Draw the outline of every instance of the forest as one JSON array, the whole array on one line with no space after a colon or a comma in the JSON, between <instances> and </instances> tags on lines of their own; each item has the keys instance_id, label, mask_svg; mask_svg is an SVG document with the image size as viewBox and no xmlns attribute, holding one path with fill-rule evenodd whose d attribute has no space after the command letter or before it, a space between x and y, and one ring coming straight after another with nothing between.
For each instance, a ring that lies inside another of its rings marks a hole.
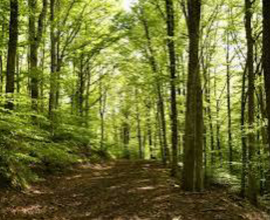
<instances>
[{"instance_id":1,"label":"forest","mask_svg":"<svg viewBox=\"0 0 270 220\"><path fill-rule=\"evenodd\" d=\"M270 11L270 0L0 0L0 219L102 219L139 219L208 220L215 219L242 220L270 220Z\"/></svg>"}]
</instances>

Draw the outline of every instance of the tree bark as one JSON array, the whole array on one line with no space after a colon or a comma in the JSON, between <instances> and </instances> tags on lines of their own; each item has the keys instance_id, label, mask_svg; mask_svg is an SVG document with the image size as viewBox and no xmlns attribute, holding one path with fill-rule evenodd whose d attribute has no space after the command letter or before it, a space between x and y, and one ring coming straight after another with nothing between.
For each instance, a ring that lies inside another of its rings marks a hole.
<instances>
[{"instance_id":1,"label":"tree bark","mask_svg":"<svg viewBox=\"0 0 270 220\"><path fill-rule=\"evenodd\" d=\"M139 89L135 88L136 105L136 113L137 129L137 137L139 149L139 157L140 159L144 159L143 150L142 140L141 123L141 116L139 106L139 97L138 90Z\"/></svg>"},{"instance_id":2,"label":"tree bark","mask_svg":"<svg viewBox=\"0 0 270 220\"><path fill-rule=\"evenodd\" d=\"M253 204L257 205L257 190L255 172L256 174L255 157L256 151L255 144L254 121L255 106L254 101L255 81L254 66L253 61L254 63L254 43L252 29L252 4L251 0L245 0L245 27L246 31L247 49L247 57L248 79L248 123L249 127L248 136L248 161L249 159L248 168L248 190L247 195L249 199Z\"/></svg>"},{"instance_id":3,"label":"tree bark","mask_svg":"<svg viewBox=\"0 0 270 220\"><path fill-rule=\"evenodd\" d=\"M263 4L263 67L265 84L266 100L266 109L268 120L268 140L269 152L270 150L270 48L270 1L268 0L262 0ZM270 169L270 160L269 162L269 171Z\"/></svg>"},{"instance_id":4,"label":"tree bark","mask_svg":"<svg viewBox=\"0 0 270 220\"><path fill-rule=\"evenodd\" d=\"M18 10L19 6L17 0L10 0L10 13L9 34L8 50L7 63L7 67L6 88L6 93L12 97L8 97L8 102L7 100L6 108L11 110L14 108L13 99L12 95L13 96L15 89L15 78L16 58L17 51L18 35L18 20L19 14Z\"/></svg>"},{"instance_id":5,"label":"tree bark","mask_svg":"<svg viewBox=\"0 0 270 220\"><path fill-rule=\"evenodd\" d=\"M30 65L31 87L32 109L37 110L39 94L39 88L40 74L38 68L38 51L42 38L44 26L44 23L47 11L47 0L43 0L43 6L42 11L39 16L37 31L36 28L36 15L35 15L37 8L37 1L35 0L28 0L29 10L29 32L30 52L30 56L29 54L30 62L29 61Z\"/></svg>"},{"instance_id":6,"label":"tree bark","mask_svg":"<svg viewBox=\"0 0 270 220\"><path fill-rule=\"evenodd\" d=\"M147 20L145 18L143 10L141 11L142 15L142 21L147 41L147 46L149 51L148 58L150 64L153 72L156 76L156 85L158 102L157 105L159 120L160 128L161 128L159 133L160 133L162 140L159 141L162 145L162 153L163 151L162 157L163 163L166 164L170 159L170 153L168 148L167 139L167 126L165 114L164 99L162 93L162 85L158 69L157 60L156 62L155 53L152 44L152 40L149 29Z\"/></svg>"},{"instance_id":7,"label":"tree bark","mask_svg":"<svg viewBox=\"0 0 270 220\"><path fill-rule=\"evenodd\" d=\"M200 28L201 6L201 0L189 0L188 3L188 21L187 19L189 34L189 63L188 74L187 97L187 102L185 131L184 150L184 159L183 182L183 188L188 191L201 191L203 188L203 107L202 94L199 61L199 39Z\"/></svg>"},{"instance_id":8,"label":"tree bark","mask_svg":"<svg viewBox=\"0 0 270 220\"><path fill-rule=\"evenodd\" d=\"M176 82L177 78L176 71L176 60L175 45L174 41L175 33L174 9L173 1L171 0L166 0L166 9L167 19L166 17L167 25L167 44L169 55L169 63L170 77L171 107L171 134L172 154L171 173L172 177L177 175L178 151L178 116L177 111L176 90Z\"/></svg>"},{"instance_id":9,"label":"tree bark","mask_svg":"<svg viewBox=\"0 0 270 220\"><path fill-rule=\"evenodd\" d=\"M233 157L232 135L232 124L231 105L231 71L230 67L231 63L230 58L230 42L229 31L228 29L226 35L227 39L226 58L226 71L227 89L227 105L228 123L228 141L229 159L229 169L232 174L233 169L232 165Z\"/></svg>"},{"instance_id":10,"label":"tree bark","mask_svg":"<svg viewBox=\"0 0 270 220\"><path fill-rule=\"evenodd\" d=\"M55 117L55 106L56 94L55 96L56 88L56 78L57 80L56 73L56 50L55 31L55 0L50 0L50 24L51 22L50 30L51 50L51 68L50 85L49 104L49 117L51 121L52 129L52 133L54 129Z\"/></svg>"}]
</instances>

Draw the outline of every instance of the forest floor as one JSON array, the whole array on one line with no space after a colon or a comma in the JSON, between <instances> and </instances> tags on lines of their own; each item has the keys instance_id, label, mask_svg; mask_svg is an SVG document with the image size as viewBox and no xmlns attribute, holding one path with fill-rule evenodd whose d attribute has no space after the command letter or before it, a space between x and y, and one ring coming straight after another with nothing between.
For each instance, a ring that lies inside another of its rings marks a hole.
<instances>
[{"instance_id":1,"label":"forest floor","mask_svg":"<svg viewBox=\"0 0 270 220\"><path fill-rule=\"evenodd\" d=\"M119 161L101 165L82 166L75 168L72 172L58 176L53 176L42 182L35 185L26 191L22 193L11 191L0 193L0 219L13 220L25 219L66 220L70 219L123 220L155 219L165 220L169 219L178 220L210 220L214 219L231 220L263 220L270 219L268 215L254 208L235 196L231 195L220 189L202 193L186 193L181 191L180 187L173 182L169 177L169 172L160 163L137 161L133 162L127 161Z\"/></svg>"}]
</instances>

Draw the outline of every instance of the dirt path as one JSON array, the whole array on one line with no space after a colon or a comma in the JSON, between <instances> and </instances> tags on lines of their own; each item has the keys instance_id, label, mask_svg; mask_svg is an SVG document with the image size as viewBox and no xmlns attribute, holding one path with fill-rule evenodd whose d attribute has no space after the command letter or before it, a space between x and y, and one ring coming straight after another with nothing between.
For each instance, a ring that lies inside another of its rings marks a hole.
<instances>
[{"instance_id":1,"label":"dirt path","mask_svg":"<svg viewBox=\"0 0 270 220\"><path fill-rule=\"evenodd\" d=\"M160 164L148 162L133 162L122 161L105 165L98 165L78 168L68 175L64 176L50 178L46 181L33 187L26 193L22 193L8 192L1 195L0 219L14 220L23 219L67 220L70 219L94 219L101 220L105 219L114 220L150 219L199 220L225 219L232 220L237 220L248 219L253 220L270 219L270 218L244 203L228 197L225 193L219 192L209 192L198 194L193 194L181 192L180 188L175 185L169 179L167 170L163 168Z\"/></svg>"}]
</instances>

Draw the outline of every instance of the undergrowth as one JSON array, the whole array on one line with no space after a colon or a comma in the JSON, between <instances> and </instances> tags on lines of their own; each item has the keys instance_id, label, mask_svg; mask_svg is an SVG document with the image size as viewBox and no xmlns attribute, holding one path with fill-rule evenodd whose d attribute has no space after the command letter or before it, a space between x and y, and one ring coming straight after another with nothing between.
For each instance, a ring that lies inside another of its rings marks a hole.
<instances>
[{"instance_id":1,"label":"undergrowth","mask_svg":"<svg viewBox=\"0 0 270 220\"><path fill-rule=\"evenodd\" d=\"M102 159L109 159L109 154L96 149L91 141L93 138L89 130L80 125L72 124L68 121L69 124L59 123L55 128L54 133L50 132L50 124L48 120L45 116L31 114L13 111L15 112L5 112L0 115L0 187L11 187L21 189L28 187L30 183L37 181L45 175L57 172L62 172L73 166L74 164L86 162L95 161Z\"/></svg>"}]
</instances>

